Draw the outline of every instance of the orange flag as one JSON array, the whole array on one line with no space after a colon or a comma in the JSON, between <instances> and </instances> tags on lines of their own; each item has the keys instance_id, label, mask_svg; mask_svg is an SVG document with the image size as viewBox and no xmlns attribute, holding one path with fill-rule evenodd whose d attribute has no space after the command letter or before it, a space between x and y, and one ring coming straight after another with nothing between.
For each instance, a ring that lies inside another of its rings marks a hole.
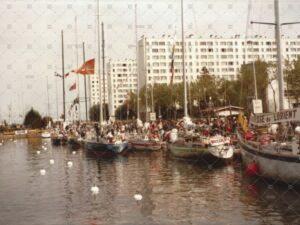
<instances>
[{"instance_id":1,"label":"orange flag","mask_svg":"<svg viewBox=\"0 0 300 225\"><path fill-rule=\"evenodd\" d=\"M81 67L76 70L72 70L72 72L79 74L85 75L89 75L94 74L95 60L96 59L91 59L87 61L81 66Z\"/></svg>"}]
</instances>

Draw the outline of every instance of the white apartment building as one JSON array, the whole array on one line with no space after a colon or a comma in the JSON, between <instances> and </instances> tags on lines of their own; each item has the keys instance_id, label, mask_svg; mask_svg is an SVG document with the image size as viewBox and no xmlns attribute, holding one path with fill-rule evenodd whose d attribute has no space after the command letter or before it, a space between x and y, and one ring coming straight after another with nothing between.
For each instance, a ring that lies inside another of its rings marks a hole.
<instances>
[{"instance_id":1,"label":"white apartment building","mask_svg":"<svg viewBox=\"0 0 300 225\"><path fill-rule=\"evenodd\" d=\"M135 60L125 59L127 60L111 60L107 63L105 81L105 102L108 103L110 115L114 118L115 110L125 102L130 92L136 92L137 88L137 75L136 71L137 69ZM99 104L99 77L96 73L95 75L90 76L90 87L91 105ZM102 97L102 99L104 95L103 82L103 78L101 73Z\"/></svg>"},{"instance_id":2,"label":"white apartment building","mask_svg":"<svg viewBox=\"0 0 300 225\"><path fill-rule=\"evenodd\" d=\"M240 67L244 63L252 62L253 60L260 59L267 62L276 62L276 46L275 39L262 37L257 36L246 40L237 35L236 37L232 38L210 37L212 38L196 38L191 35L185 38L185 53L186 75L188 80L195 80L201 73L202 68L206 67L211 74L217 77L232 80L236 78L239 72ZM182 81L182 54L181 39L173 39L169 36L164 36L160 38L148 38L143 36L139 41L138 48L139 48L138 67L141 88L147 83L170 83L171 77L171 68L173 45L175 45L174 58L174 69L175 71L173 81L177 83ZM282 39L282 52L284 59L293 60L300 56L300 37L296 39L286 38Z\"/></svg>"},{"instance_id":3,"label":"white apartment building","mask_svg":"<svg viewBox=\"0 0 300 225\"><path fill-rule=\"evenodd\" d=\"M124 103L129 96L129 93L132 92L136 93L137 87L137 68L136 61L128 59L129 60L110 60L107 65L108 77L108 87L110 91L109 108L111 117L115 117L115 110Z\"/></svg>"},{"instance_id":4,"label":"white apartment building","mask_svg":"<svg viewBox=\"0 0 300 225\"><path fill-rule=\"evenodd\" d=\"M86 88L91 92L87 95L90 96L90 102L91 106L98 104L99 104L99 77L97 73L96 73L93 75L88 76L87 85L89 85L90 86ZM105 76L105 85L104 87L103 84L103 75L101 71L101 77L102 95L102 100L105 95L105 103L108 103L108 89L107 80L107 76ZM104 88L105 87L105 90Z\"/></svg>"}]
</instances>

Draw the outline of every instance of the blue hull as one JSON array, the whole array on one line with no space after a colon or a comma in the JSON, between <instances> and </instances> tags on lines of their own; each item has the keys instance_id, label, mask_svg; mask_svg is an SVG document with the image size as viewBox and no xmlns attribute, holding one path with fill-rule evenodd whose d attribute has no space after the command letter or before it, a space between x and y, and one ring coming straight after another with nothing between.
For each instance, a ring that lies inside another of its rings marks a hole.
<instances>
[{"instance_id":1,"label":"blue hull","mask_svg":"<svg viewBox=\"0 0 300 225\"><path fill-rule=\"evenodd\" d=\"M85 148L88 150L95 151L96 153L100 153L107 154L105 153L112 154L119 154L123 152L127 149L128 145L128 143L126 142L119 144L115 144L105 143L93 141L86 141L85 144Z\"/></svg>"}]
</instances>

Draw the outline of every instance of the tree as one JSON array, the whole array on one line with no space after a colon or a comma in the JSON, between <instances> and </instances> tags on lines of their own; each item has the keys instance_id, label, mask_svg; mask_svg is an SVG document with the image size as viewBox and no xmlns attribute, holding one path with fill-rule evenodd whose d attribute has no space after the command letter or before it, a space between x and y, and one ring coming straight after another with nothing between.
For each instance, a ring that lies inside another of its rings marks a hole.
<instances>
[{"instance_id":1,"label":"tree","mask_svg":"<svg viewBox=\"0 0 300 225\"><path fill-rule=\"evenodd\" d=\"M299 104L300 94L300 57L298 57L297 60L291 61L293 62L288 62L287 65L285 72L285 80L287 84L287 90L288 96L293 98L296 102L298 104Z\"/></svg>"},{"instance_id":2,"label":"tree","mask_svg":"<svg viewBox=\"0 0 300 225\"><path fill-rule=\"evenodd\" d=\"M130 91L128 98L122 105L117 108L115 112L116 118L121 119L127 119L128 116L128 119L136 118L137 117L136 113L137 107L137 96L135 93L131 92Z\"/></svg>"},{"instance_id":3,"label":"tree","mask_svg":"<svg viewBox=\"0 0 300 225\"><path fill-rule=\"evenodd\" d=\"M45 128L48 126L49 122L52 124L53 123L53 119L51 117L47 116L46 116L42 118L42 127Z\"/></svg>"},{"instance_id":4,"label":"tree","mask_svg":"<svg viewBox=\"0 0 300 225\"><path fill-rule=\"evenodd\" d=\"M96 122L100 121L100 108L99 104L95 104L97 105L94 105L90 108L89 113L89 117L91 121L96 121ZM103 108L105 111L106 118L102 118L105 120L108 120L109 118L109 114L108 105L106 104L104 104Z\"/></svg>"},{"instance_id":5,"label":"tree","mask_svg":"<svg viewBox=\"0 0 300 225\"><path fill-rule=\"evenodd\" d=\"M41 128L43 124L42 123L42 118L38 111L37 111L32 108L30 108L32 109L28 111L25 117L23 125L29 128L37 129Z\"/></svg>"},{"instance_id":6,"label":"tree","mask_svg":"<svg viewBox=\"0 0 300 225\"><path fill-rule=\"evenodd\" d=\"M251 63L247 64L243 64L241 67L237 85L238 84L240 84L240 89L239 93L241 93L236 97L237 99L239 95L240 106L245 107L243 108L247 109L249 105L249 99L253 99L255 95L254 83L253 72L253 65L254 64ZM264 61L258 60L254 63L255 67L258 98L261 99L263 103L263 107L264 111L267 111L267 89L269 81L268 76L268 69L270 65Z\"/></svg>"},{"instance_id":7,"label":"tree","mask_svg":"<svg viewBox=\"0 0 300 225\"><path fill-rule=\"evenodd\" d=\"M188 103L193 105L189 107L192 108L192 113L190 112L191 116L196 115L201 115L201 110L211 107L214 107L219 105L223 97L219 92L218 90L220 85L220 80L213 75L210 75L209 72L206 67L203 67L201 73L200 75L199 73L198 79L191 83L190 86L191 102Z\"/></svg>"}]
</instances>

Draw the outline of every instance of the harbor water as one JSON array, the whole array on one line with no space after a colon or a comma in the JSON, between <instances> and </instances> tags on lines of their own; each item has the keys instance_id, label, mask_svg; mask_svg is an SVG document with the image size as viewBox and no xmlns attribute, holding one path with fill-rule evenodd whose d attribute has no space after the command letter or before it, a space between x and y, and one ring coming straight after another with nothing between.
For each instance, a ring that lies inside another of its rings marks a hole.
<instances>
[{"instance_id":1,"label":"harbor water","mask_svg":"<svg viewBox=\"0 0 300 225\"><path fill-rule=\"evenodd\" d=\"M75 152L67 146L63 147L52 146L50 140L34 139L24 139L15 141L7 141L0 148L0 225L63 225L146 224L166 224L183 225L188 224L223 225L258 224L287 225L300 224L300 190L291 185L278 184L270 181L246 177L238 160L224 166L218 166L204 162L184 161L172 158L166 151L156 152L131 152L127 155L110 158L100 158L82 149ZM99 187L99 194L93 194L90 188L95 185ZM134 198L134 194L142 194L142 200L138 201ZM45 174L41 175L41 169L45 169ZM50 165L50 159L54 160Z\"/></svg>"}]
</instances>

